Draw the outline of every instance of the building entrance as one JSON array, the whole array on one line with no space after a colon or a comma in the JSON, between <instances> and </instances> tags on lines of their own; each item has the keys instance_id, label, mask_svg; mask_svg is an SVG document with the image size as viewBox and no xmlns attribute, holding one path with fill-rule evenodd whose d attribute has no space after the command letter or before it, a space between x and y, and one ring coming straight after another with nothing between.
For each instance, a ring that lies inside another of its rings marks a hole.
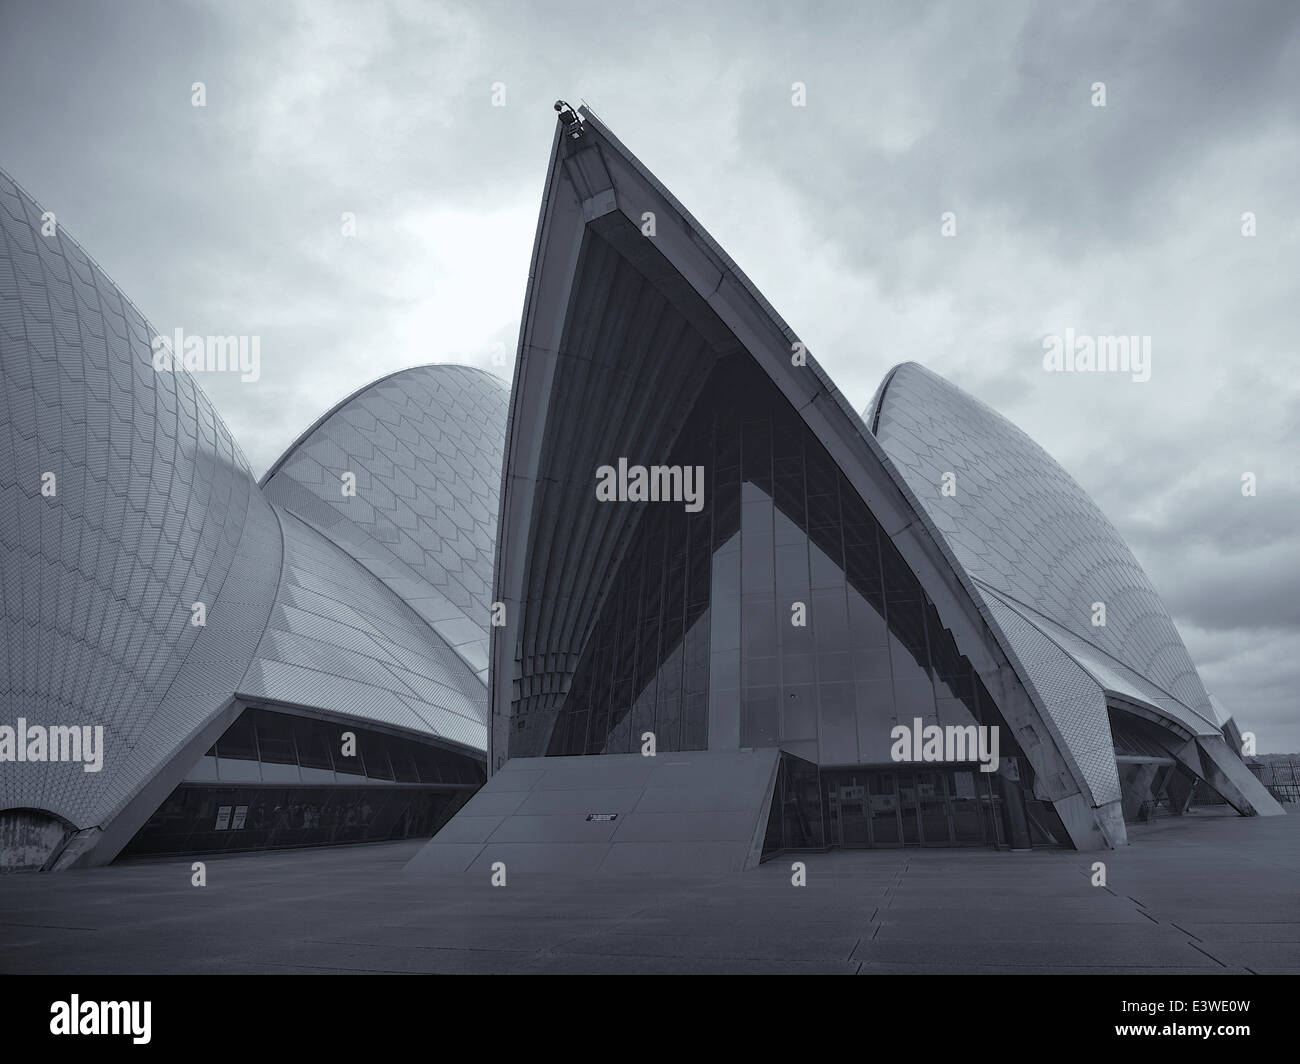
<instances>
[{"instance_id":1,"label":"building entrance","mask_svg":"<svg viewBox=\"0 0 1300 1064\"><path fill-rule=\"evenodd\" d=\"M923 771L891 771L871 769L822 769L822 803L827 825L826 841L829 846L848 848L890 848L917 846L995 846L1005 842L1000 824L1002 799L989 774L979 772L978 767Z\"/></svg>"},{"instance_id":2,"label":"building entrance","mask_svg":"<svg viewBox=\"0 0 1300 1064\"><path fill-rule=\"evenodd\" d=\"M1066 834L1050 803L1035 798L1027 790L1018 759L1003 758L1000 772L984 773L977 762L919 766L890 764L822 767L787 753L782 754L763 846L764 860L778 853L813 850L924 847L981 847L1018 849L1069 845Z\"/></svg>"}]
</instances>

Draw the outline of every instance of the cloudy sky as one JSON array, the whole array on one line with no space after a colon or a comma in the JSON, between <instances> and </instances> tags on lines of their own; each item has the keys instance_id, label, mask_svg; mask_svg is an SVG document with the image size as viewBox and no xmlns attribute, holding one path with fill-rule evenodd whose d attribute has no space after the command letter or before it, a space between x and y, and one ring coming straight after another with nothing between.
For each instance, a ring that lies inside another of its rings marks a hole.
<instances>
[{"instance_id":1,"label":"cloudy sky","mask_svg":"<svg viewBox=\"0 0 1300 1064\"><path fill-rule=\"evenodd\" d=\"M389 371L424 362L460 361L509 375L492 354L514 352L557 97L587 101L729 251L860 409L890 364L919 360L1005 413L1060 459L1120 528L1169 605L1206 682L1268 751L1300 751L1300 350L1300 6L1293 3L927 4L650 3L218 2L0 3L0 163L92 253L159 331L260 336L262 379L203 381L259 474L316 417L346 393ZM1064 332L1150 336L1152 379L1043 372L1043 337ZM1242 497L1242 473L1256 474L1258 495ZM356 214L356 238L341 235L342 213ZM806 84L806 107L791 106L792 83ZM207 106L192 107L192 83L204 82ZM942 213L955 214L956 236L941 235ZM1256 236L1242 236L1244 213L1254 212Z\"/></svg>"}]
</instances>

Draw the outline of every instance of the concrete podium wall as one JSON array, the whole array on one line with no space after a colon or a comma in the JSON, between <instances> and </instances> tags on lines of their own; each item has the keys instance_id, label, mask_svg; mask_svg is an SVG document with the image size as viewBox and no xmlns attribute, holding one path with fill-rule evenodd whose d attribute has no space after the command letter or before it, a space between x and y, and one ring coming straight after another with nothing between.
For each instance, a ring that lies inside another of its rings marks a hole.
<instances>
[{"instance_id":1,"label":"concrete podium wall","mask_svg":"<svg viewBox=\"0 0 1300 1064\"><path fill-rule=\"evenodd\" d=\"M778 765L779 750L670 752L647 758L639 754L510 759L407 865L406 874L427 875L466 873L490 875L493 863L503 861L510 872L587 874L602 873L688 875L741 871L758 863ZM616 814L615 820L587 820L588 816Z\"/></svg>"}]
</instances>

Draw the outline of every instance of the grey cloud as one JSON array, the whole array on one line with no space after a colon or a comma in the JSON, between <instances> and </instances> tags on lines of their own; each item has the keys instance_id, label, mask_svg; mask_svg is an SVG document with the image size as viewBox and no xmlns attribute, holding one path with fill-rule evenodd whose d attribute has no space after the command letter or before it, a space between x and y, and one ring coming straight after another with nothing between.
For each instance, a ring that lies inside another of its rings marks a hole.
<instances>
[{"instance_id":1,"label":"grey cloud","mask_svg":"<svg viewBox=\"0 0 1300 1064\"><path fill-rule=\"evenodd\" d=\"M1300 156L1300 10L1292 4L843 4L813 9L783 4L428 4L53 2L0 8L0 97L0 162L92 252L159 330L260 334L265 367L257 386L210 378L203 383L255 467L261 471L322 411L377 376L422 361L463 361L489 369L492 343L513 354L551 132L551 101L585 97L735 257L860 409L890 364L916 358L1019 423L1081 481L1128 540L1182 624L1210 687L1239 712L1284 715L1286 700L1266 676L1296 678L1296 571L1300 386L1293 377ZM1154 335L1154 375L1148 384L1052 377L1041 371L1041 335L1064 328ZM339 212L357 212L361 238L339 239ZM1259 497L1240 500L1241 471L1260 474ZM1238 235L1243 210L1259 213L1259 237ZM939 237L942 210L958 213L958 238ZM1108 108L1088 105L1091 81L1107 82ZM190 84L206 81L209 107L189 107ZM791 82L808 83L808 108L790 107ZM508 106L490 106L492 82L505 82Z\"/></svg>"}]
</instances>

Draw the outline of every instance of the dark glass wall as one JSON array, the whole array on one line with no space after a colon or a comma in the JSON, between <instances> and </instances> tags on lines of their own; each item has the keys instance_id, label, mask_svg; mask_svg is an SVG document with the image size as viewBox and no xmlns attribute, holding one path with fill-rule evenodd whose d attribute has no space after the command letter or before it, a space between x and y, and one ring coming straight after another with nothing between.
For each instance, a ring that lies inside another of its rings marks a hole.
<instances>
[{"instance_id":1,"label":"dark glass wall","mask_svg":"<svg viewBox=\"0 0 1300 1064\"><path fill-rule=\"evenodd\" d=\"M677 503L609 503L642 508L640 525L578 665L548 747L549 754L625 753L639 750L643 732L653 732L660 751L776 746L819 765L888 763L894 725L1002 724L996 707L901 556L821 444L782 395L747 355L720 361L670 455L627 455L629 463L704 466L708 486L702 511L689 514ZM1012 734L1001 728L1001 756L1017 755Z\"/></svg>"},{"instance_id":2,"label":"dark glass wall","mask_svg":"<svg viewBox=\"0 0 1300 1064\"><path fill-rule=\"evenodd\" d=\"M327 845L432 836L462 803L461 792L418 788L217 786L184 784L176 789L123 851L122 858Z\"/></svg>"},{"instance_id":3,"label":"dark glass wall","mask_svg":"<svg viewBox=\"0 0 1300 1064\"><path fill-rule=\"evenodd\" d=\"M782 754L770 808L763 849L763 857L789 850L808 850L825 848L825 842L819 772L815 764L788 754Z\"/></svg>"},{"instance_id":4,"label":"dark glass wall","mask_svg":"<svg viewBox=\"0 0 1300 1064\"><path fill-rule=\"evenodd\" d=\"M245 709L123 850L122 857L323 845L432 836L486 779L486 761L417 740L357 726L257 708ZM354 737L345 746L344 733Z\"/></svg>"},{"instance_id":5,"label":"dark glass wall","mask_svg":"<svg viewBox=\"0 0 1300 1064\"><path fill-rule=\"evenodd\" d=\"M346 722L333 722L262 709L246 708L186 778L186 782L231 782L305 784L417 783L421 784L479 787L486 779L486 761L413 739L383 733ZM354 736L345 755L344 733Z\"/></svg>"},{"instance_id":6,"label":"dark glass wall","mask_svg":"<svg viewBox=\"0 0 1300 1064\"><path fill-rule=\"evenodd\" d=\"M1016 781L1003 774L982 772L977 764L942 764L823 768L783 752L762 851L764 860L781 852L833 848L875 848L979 846L1001 848L1027 845L1035 847L1068 847L1068 837L1052 807L1029 798ZM1025 824L1025 832L1018 834L1017 824Z\"/></svg>"}]
</instances>

